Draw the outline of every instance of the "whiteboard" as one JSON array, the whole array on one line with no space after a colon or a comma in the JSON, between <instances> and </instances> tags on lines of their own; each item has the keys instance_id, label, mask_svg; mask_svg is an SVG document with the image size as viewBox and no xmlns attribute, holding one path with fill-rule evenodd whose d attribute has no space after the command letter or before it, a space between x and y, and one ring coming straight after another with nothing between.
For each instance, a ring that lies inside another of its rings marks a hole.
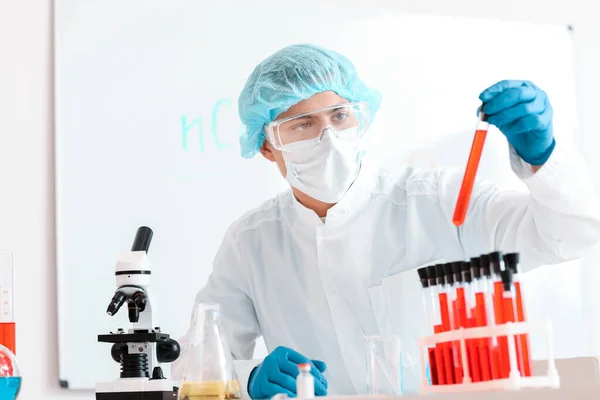
<instances>
[{"instance_id":1,"label":"whiteboard","mask_svg":"<svg viewBox=\"0 0 600 400\"><path fill-rule=\"evenodd\" d=\"M558 139L571 140L577 123L570 35L567 27L392 13L363 7L359 1L333 1L316 8L315 2L296 3L291 11L273 3L267 7L237 4L234 9L216 1L170 0L56 0L55 7L55 119L56 224L58 280L59 378L66 388L93 389L95 382L117 379L120 367L110 359L110 345L96 342L97 334L129 327L125 312L110 318L104 313L115 289L114 267L118 254L129 249L138 226L149 225L155 232L149 256L153 266L152 290L159 302L158 326L177 339L187 330L193 299L210 274L212 260L227 227L243 213L288 187L274 166L259 155L251 160L241 159L237 139L242 127L237 116L237 96L255 65L281 47L307 41L334 49L352 58L366 84L382 90L384 102L370 133L368 157L391 167L405 163L432 165L464 165L472 137L479 92L500 79L530 79L547 91L554 106ZM530 315L551 317L556 323L556 356L571 356L586 353L580 289L581 268L574 262L569 269L559 270L544 288L530 278ZM481 174L508 188L522 188L510 170L506 146L499 131L490 135L482 161ZM264 345L257 346L256 357L266 354ZM559 287L564 297L554 296Z\"/></svg>"}]
</instances>

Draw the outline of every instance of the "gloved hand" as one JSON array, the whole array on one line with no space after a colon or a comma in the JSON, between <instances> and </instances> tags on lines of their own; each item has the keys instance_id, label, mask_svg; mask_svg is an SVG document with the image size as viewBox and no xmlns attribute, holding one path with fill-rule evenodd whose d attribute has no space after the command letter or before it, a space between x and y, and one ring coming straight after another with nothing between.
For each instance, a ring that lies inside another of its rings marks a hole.
<instances>
[{"instance_id":1,"label":"gloved hand","mask_svg":"<svg viewBox=\"0 0 600 400\"><path fill-rule=\"evenodd\" d=\"M328 386L327 381L322 373L326 370L326 365L323 361L315 360L310 360L294 350L284 347L279 347L272 351L252 372L248 384L248 392L251 398L256 399L267 399L279 393L284 393L291 397L296 397L296 379L299 372L298 365L304 363L308 363L313 365L311 372L314 377L315 385L315 395L320 396L326 395Z\"/></svg>"},{"instance_id":2,"label":"gloved hand","mask_svg":"<svg viewBox=\"0 0 600 400\"><path fill-rule=\"evenodd\" d=\"M483 104L483 111L488 117L488 122L494 125L507 137L508 141L515 149L518 155L526 162L535 166L540 166L548 160L555 146L552 127L553 117L553 110L550 104L546 93L529 81L509 80L503 80L491 86L481 93L479 97ZM482 109L479 107L478 112Z\"/></svg>"}]
</instances>

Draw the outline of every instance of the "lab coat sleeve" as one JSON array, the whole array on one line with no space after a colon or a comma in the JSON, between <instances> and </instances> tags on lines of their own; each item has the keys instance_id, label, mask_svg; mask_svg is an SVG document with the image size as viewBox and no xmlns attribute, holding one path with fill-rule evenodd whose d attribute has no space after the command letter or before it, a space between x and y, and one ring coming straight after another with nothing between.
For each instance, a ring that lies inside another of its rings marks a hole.
<instances>
[{"instance_id":1,"label":"lab coat sleeve","mask_svg":"<svg viewBox=\"0 0 600 400\"><path fill-rule=\"evenodd\" d=\"M490 182L479 181L474 188L465 223L456 229L465 259L493 251L519 252L524 272L539 266L563 262L581 257L600 241L600 204L582 156L566 144L557 143L552 155L544 165L536 172L518 156L514 149L510 147L510 159L512 170L526 186L526 191L503 191ZM438 187L445 216L451 221L462 179L462 171L446 172L441 173L441 180Z\"/></svg>"},{"instance_id":2,"label":"lab coat sleeve","mask_svg":"<svg viewBox=\"0 0 600 400\"><path fill-rule=\"evenodd\" d=\"M231 228L226 234L214 260L213 269L206 284L198 293L196 297L196 303L218 303L220 308L220 315L224 336L233 358L235 372L240 383L243 397L249 398L247 390L249 374L262 360L252 360L256 340L261 334L260 328L252 300L249 295L247 276L244 264L240 255L236 237L234 232ZM192 311L190 327L187 333L179 341L181 348L181 354L179 358L174 364L172 370L173 380L182 380L188 356L187 352L193 332L192 331L196 317Z\"/></svg>"}]
</instances>

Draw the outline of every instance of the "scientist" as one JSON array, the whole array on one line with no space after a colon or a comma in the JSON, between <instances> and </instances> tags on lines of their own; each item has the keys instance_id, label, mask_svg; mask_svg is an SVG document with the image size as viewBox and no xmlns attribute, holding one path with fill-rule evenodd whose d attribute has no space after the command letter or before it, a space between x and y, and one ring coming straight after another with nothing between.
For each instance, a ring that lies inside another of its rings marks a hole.
<instances>
[{"instance_id":1,"label":"scientist","mask_svg":"<svg viewBox=\"0 0 600 400\"><path fill-rule=\"evenodd\" d=\"M381 94L363 84L349 59L333 51L306 44L286 47L261 62L253 71L239 97L239 113L246 130L240 139L242 156L249 159L258 152L277 167L292 188L242 216L227 231L214 260L213 270L205 287L198 292L196 301L220 304L222 323L244 395L263 400L281 392L294 396L297 364L312 361L316 395L365 393L365 336L386 333L385 314L396 302L414 302L415 316L421 312L420 298L410 298L400 292L394 276L441 259L448 261L463 260L496 250L520 252L523 265L527 269L577 258L600 240L600 206L580 157L553 137L553 111L545 92L528 81L502 80L483 91L479 96L489 120L508 138L512 170L528 188L528 193L502 191L488 181L475 184L465 224L457 228L451 221L463 172L450 169L420 170L401 166L393 173L385 173L362 161L363 139L380 106ZM189 334L181 339L183 353L173 368L174 379L182 378ZM262 335L270 354L261 360L252 360L256 339Z\"/></svg>"}]
</instances>

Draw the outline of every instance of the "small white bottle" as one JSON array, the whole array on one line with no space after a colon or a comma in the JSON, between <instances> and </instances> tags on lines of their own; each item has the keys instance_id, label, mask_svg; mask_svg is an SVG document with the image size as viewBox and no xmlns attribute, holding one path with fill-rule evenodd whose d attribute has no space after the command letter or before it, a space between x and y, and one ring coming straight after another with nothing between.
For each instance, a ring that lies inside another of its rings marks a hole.
<instances>
[{"instance_id":1,"label":"small white bottle","mask_svg":"<svg viewBox=\"0 0 600 400\"><path fill-rule=\"evenodd\" d=\"M297 399L311 399L315 397L314 392L314 378L311 373L311 364L298 364L299 373L296 380L297 386Z\"/></svg>"}]
</instances>

